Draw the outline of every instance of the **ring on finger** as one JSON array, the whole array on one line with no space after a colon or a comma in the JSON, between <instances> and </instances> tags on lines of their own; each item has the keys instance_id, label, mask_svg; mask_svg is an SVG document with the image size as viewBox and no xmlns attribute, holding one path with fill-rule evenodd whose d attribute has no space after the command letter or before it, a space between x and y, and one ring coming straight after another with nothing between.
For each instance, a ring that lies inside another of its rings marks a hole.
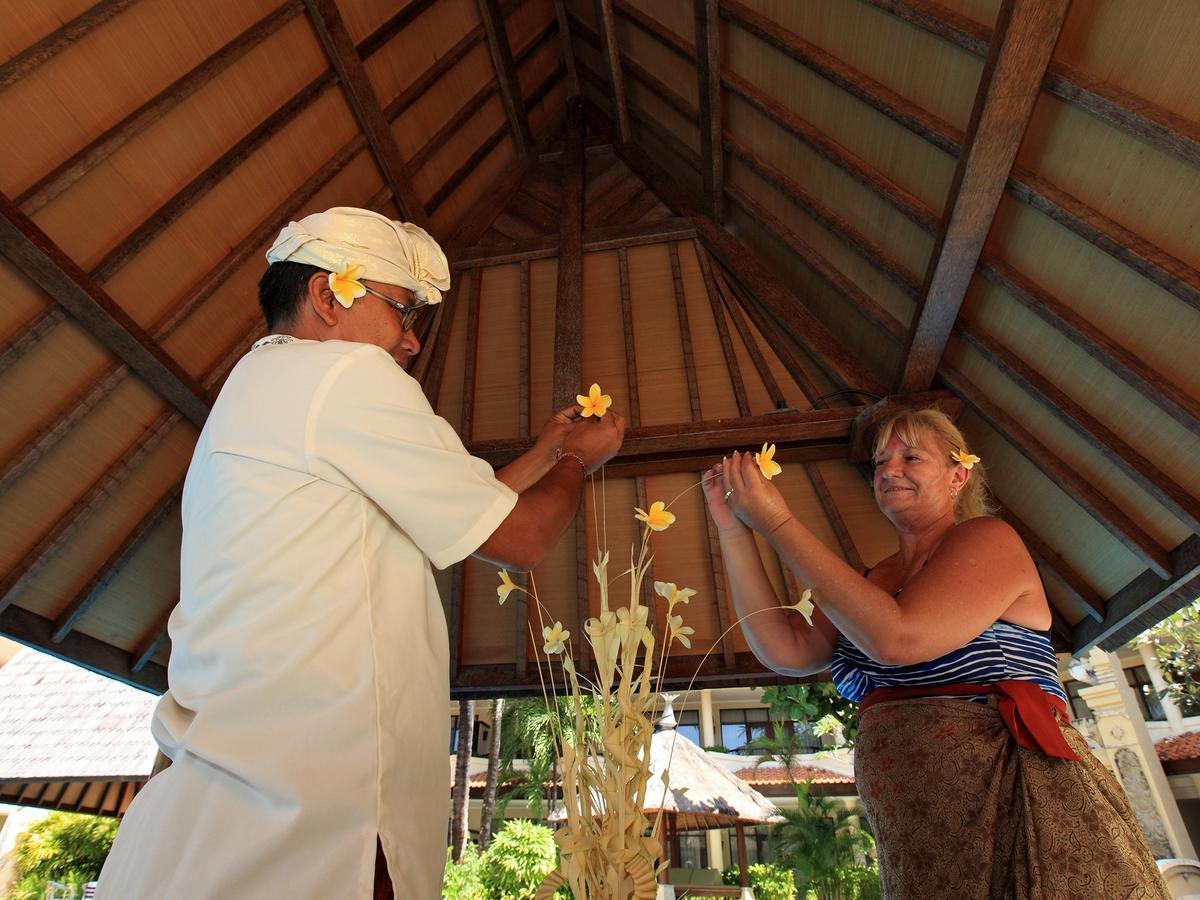
<instances>
[{"instance_id":1,"label":"ring on finger","mask_svg":"<svg viewBox=\"0 0 1200 900\"><path fill-rule=\"evenodd\" d=\"M734 489L727 489L724 495L724 498L727 502L731 498L734 493Z\"/></svg>"}]
</instances>

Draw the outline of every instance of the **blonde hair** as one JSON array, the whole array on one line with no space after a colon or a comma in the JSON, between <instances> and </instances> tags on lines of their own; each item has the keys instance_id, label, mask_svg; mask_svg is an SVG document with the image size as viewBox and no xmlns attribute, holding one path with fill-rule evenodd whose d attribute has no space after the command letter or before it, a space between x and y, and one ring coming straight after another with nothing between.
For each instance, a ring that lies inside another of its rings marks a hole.
<instances>
[{"instance_id":1,"label":"blonde hair","mask_svg":"<svg viewBox=\"0 0 1200 900\"><path fill-rule=\"evenodd\" d=\"M969 452L966 441L960 430L946 414L934 407L916 410L905 410L891 416L880 425L874 440L873 455L878 455L894 435L910 447L921 445L921 437L932 438L935 448L943 450L943 464L952 465L951 455L957 451ZM990 498L985 471L982 462L976 462L970 470L970 476L955 500L954 512L956 523L975 517L995 515L995 507Z\"/></svg>"}]
</instances>

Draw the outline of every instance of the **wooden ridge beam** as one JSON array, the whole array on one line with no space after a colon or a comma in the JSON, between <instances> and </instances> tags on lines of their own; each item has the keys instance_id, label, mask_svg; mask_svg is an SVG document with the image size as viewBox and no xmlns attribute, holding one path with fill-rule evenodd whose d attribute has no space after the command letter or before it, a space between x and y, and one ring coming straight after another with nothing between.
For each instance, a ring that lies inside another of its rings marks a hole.
<instances>
[{"instance_id":1,"label":"wooden ridge beam","mask_svg":"<svg viewBox=\"0 0 1200 900\"><path fill-rule=\"evenodd\" d=\"M1167 613L1162 604L1174 606L1173 612L1195 601L1200 592L1200 536L1191 535L1171 551L1171 563L1167 575L1146 571L1136 577L1109 598L1103 622L1084 620L1074 630L1075 654L1079 655L1094 646L1103 642L1110 651L1118 648L1111 646L1110 639L1119 634L1125 626L1135 622L1138 630L1143 630L1138 618L1152 611ZM1135 635L1121 636L1123 643Z\"/></svg>"},{"instance_id":2,"label":"wooden ridge beam","mask_svg":"<svg viewBox=\"0 0 1200 900\"><path fill-rule=\"evenodd\" d=\"M896 392L902 394L927 389L932 382L994 218L1020 144L1032 114L1042 78L1061 29L1070 0L1007 0L1000 12L946 206L908 338Z\"/></svg>"},{"instance_id":3,"label":"wooden ridge beam","mask_svg":"<svg viewBox=\"0 0 1200 900\"><path fill-rule=\"evenodd\" d=\"M612 0L594 0L594 5L599 45L606 69L613 107L615 111L616 135L619 142L628 143L631 139L631 135L622 67L622 56L617 39Z\"/></svg>"},{"instance_id":4,"label":"wooden ridge beam","mask_svg":"<svg viewBox=\"0 0 1200 900\"><path fill-rule=\"evenodd\" d=\"M377 97L367 75L356 47L350 36L335 0L303 0L315 30L338 77L345 96L366 138L379 169L403 217L420 225L426 224L427 215L405 174L404 162Z\"/></svg>"},{"instance_id":5,"label":"wooden ridge beam","mask_svg":"<svg viewBox=\"0 0 1200 900\"><path fill-rule=\"evenodd\" d=\"M58 54L134 4L138 0L101 0L61 26L56 30L19 53L0 66L0 90L9 87L19 79L54 57Z\"/></svg>"},{"instance_id":6,"label":"wooden ridge beam","mask_svg":"<svg viewBox=\"0 0 1200 900\"><path fill-rule=\"evenodd\" d=\"M72 632L61 644L51 641L52 623L40 616L18 607L11 607L0 612L0 633L28 646L144 691L160 694L167 689L167 668L151 661L136 672L130 667L129 652L79 632Z\"/></svg>"},{"instance_id":7,"label":"wooden ridge beam","mask_svg":"<svg viewBox=\"0 0 1200 900\"><path fill-rule=\"evenodd\" d=\"M156 122L230 66L291 21L301 10L299 0L286 0L190 70L96 138L15 197L15 202L27 214L32 216L135 137Z\"/></svg>"},{"instance_id":8,"label":"wooden ridge beam","mask_svg":"<svg viewBox=\"0 0 1200 900\"><path fill-rule=\"evenodd\" d=\"M48 292L99 341L140 375L153 388L198 426L203 426L210 404L205 392L183 369L40 229L5 196L0 193L0 251L29 278Z\"/></svg>"},{"instance_id":9,"label":"wooden ridge beam","mask_svg":"<svg viewBox=\"0 0 1200 900\"><path fill-rule=\"evenodd\" d=\"M698 80L700 146L703 187L703 208L715 222L722 223L724 219L723 119L721 97L721 62L719 0L693 0L696 43L696 60Z\"/></svg>"},{"instance_id":10,"label":"wooden ridge beam","mask_svg":"<svg viewBox=\"0 0 1200 900\"><path fill-rule=\"evenodd\" d=\"M1200 165L1200 124L1119 87L1099 80L1068 64L1056 61L1050 63L1041 86L1050 94L1099 118L1112 126L1123 130L1193 164ZM974 55L985 56L992 39L991 29L961 14L928 0L865 0L873 5Z\"/></svg>"},{"instance_id":11,"label":"wooden ridge beam","mask_svg":"<svg viewBox=\"0 0 1200 900\"><path fill-rule=\"evenodd\" d=\"M518 158L523 159L530 155L533 144L527 113L509 43L503 15L498 0L477 0L478 9L488 45L496 80Z\"/></svg>"},{"instance_id":12,"label":"wooden ridge beam","mask_svg":"<svg viewBox=\"0 0 1200 900\"><path fill-rule=\"evenodd\" d=\"M605 225L587 229L582 232L582 246L584 253L672 241L694 239L696 230L690 219L673 218L657 222L628 225ZM452 270L472 268L478 265L499 265L525 260L553 258L559 254L559 234L552 234L506 247L482 245L463 251L452 262Z\"/></svg>"},{"instance_id":13,"label":"wooden ridge beam","mask_svg":"<svg viewBox=\"0 0 1200 900\"><path fill-rule=\"evenodd\" d=\"M582 243L585 173L583 138L585 129L583 103L579 97L568 100L562 181L561 226L559 235L554 342L554 368L551 409L557 410L572 402L580 391L582 356L582 288L583 284Z\"/></svg>"},{"instance_id":14,"label":"wooden ridge beam","mask_svg":"<svg viewBox=\"0 0 1200 900\"><path fill-rule=\"evenodd\" d=\"M566 70L568 82L568 96L579 96L581 91L576 68L575 56L570 36L569 23L564 0L554 0L555 14L561 49L561 58Z\"/></svg>"}]
</instances>

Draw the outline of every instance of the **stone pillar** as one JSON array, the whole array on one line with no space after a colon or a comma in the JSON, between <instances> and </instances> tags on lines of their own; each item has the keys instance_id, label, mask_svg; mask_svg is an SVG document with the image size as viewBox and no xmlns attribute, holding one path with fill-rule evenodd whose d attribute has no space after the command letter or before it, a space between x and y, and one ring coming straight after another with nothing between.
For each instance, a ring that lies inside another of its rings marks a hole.
<instances>
[{"instance_id":1,"label":"stone pillar","mask_svg":"<svg viewBox=\"0 0 1200 900\"><path fill-rule=\"evenodd\" d=\"M1167 717L1168 724L1172 732L1179 732L1184 731L1183 716L1176 702L1161 693L1167 688L1167 683L1163 675L1160 663L1154 653L1153 648L1149 642L1143 642L1138 645L1138 651L1155 690L1159 692L1159 701Z\"/></svg>"},{"instance_id":2,"label":"stone pillar","mask_svg":"<svg viewBox=\"0 0 1200 900\"><path fill-rule=\"evenodd\" d=\"M702 746L714 746L717 742L715 735L715 722L711 689L701 689L700 694L700 730ZM724 837L724 831L710 829L706 836L709 867L721 870L725 868Z\"/></svg>"},{"instance_id":3,"label":"stone pillar","mask_svg":"<svg viewBox=\"0 0 1200 900\"><path fill-rule=\"evenodd\" d=\"M1115 773L1126 792L1131 806L1155 857L1195 857L1195 851L1152 743L1132 689L1127 682L1119 658L1094 648L1089 659L1099 683L1081 689L1079 693L1095 716L1095 738L1099 745L1092 752Z\"/></svg>"}]
</instances>

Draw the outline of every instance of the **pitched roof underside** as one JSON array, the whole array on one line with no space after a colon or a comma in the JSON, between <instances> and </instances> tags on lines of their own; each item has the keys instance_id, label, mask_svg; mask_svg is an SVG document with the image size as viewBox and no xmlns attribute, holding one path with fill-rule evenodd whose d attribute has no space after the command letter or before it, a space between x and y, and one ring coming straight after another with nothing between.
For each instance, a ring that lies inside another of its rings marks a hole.
<instances>
[{"instance_id":1,"label":"pitched roof underside","mask_svg":"<svg viewBox=\"0 0 1200 900\"><path fill-rule=\"evenodd\" d=\"M809 3L538 0L245 0L186 5L164 0L20 0L0 38L0 112L10 127L0 163L0 632L153 691L165 685L166 618L177 597L180 487L200 425L229 368L263 330L253 298L265 248L285 221L333 205L363 205L426 224L455 261L456 287L428 323L413 374L475 452L499 464L530 440L555 404L596 380L631 414L631 437L575 525L534 575L546 610L573 630L598 604L588 552L605 538L617 558L632 535L629 508L682 493L721 452L776 440L786 470L780 486L819 536L854 565L872 565L896 547L862 474L863 446L880 411L934 400L955 414L988 468L995 496L1036 557L1055 611L1054 637L1062 649L1117 645L1200 594L1200 369L1193 364L1200 319L1200 90L1194 76L1200 21L1182 6L1030 0L823 0ZM469 561L440 577L451 627L455 690L465 696L536 688L536 612L518 602L496 608L492 570ZM739 633L698 491L678 500L679 525L655 540L654 577L693 586L694 655L676 657L668 679L688 678L709 648L702 684L767 681ZM764 549L769 574L782 594L800 589Z\"/></svg>"}]
</instances>

